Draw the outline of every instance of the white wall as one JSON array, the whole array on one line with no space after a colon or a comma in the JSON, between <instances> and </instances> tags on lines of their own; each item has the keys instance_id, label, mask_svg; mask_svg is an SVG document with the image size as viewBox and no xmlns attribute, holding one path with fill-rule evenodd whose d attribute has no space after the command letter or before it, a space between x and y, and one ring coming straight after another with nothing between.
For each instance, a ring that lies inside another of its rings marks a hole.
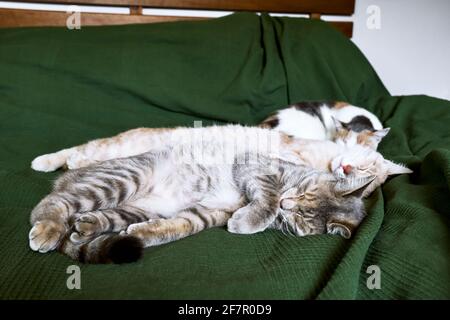
<instances>
[{"instance_id":1,"label":"white wall","mask_svg":"<svg viewBox=\"0 0 450 320\"><path fill-rule=\"evenodd\" d=\"M450 100L450 0L356 0L355 13L353 17L354 25L354 33L353 40L370 61L392 95L425 94ZM0 7L16 7L27 8L65 11L68 6L57 6L22 4L0 1ZM366 22L370 15L366 11L370 5L377 5L380 10L380 29L369 29ZM218 12L197 12L197 15L215 17L230 13ZM128 13L128 9L103 8L102 12ZM168 14L163 10L145 10L145 14ZM89 7L82 7L82 11L96 12L100 9ZM192 12L179 10L179 15L192 15ZM349 20L347 17L341 20ZM174 14L172 10L170 14Z\"/></svg>"},{"instance_id":2,"label":"white wall","mask_svg":"<svg viewBox=\"0 0 450 320\"><path fill-rule=\"evenodd\" d=\"M354 19L354 32L353 41L364 53L376 70L388 89L393 95L424 94L450 100L450 0L356 0L356 5ZM369 5L377 5L380 9L380 29L369 29L366 24L369 15L366 11Z\"/></svg>"}]
</instances>

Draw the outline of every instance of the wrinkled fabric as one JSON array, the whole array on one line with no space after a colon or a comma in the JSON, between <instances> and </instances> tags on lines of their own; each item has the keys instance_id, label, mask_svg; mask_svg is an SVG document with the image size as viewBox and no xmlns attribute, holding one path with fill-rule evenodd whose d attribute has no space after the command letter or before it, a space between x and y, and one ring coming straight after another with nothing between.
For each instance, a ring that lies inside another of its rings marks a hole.
<instances>
[{"instance_id":1,"label":"wrinkled fabric","mask_svg":"<svg viewBox=\"0 0 450 320\"><path fill-rule=\"evenodd\" d=\"M0 299L93 299L97 298L126 299L137 298L154 299L401 299L450 298L449 228L450 128L450 102L423 96L392 97L382 84L372 67L353 43L324 22L297 18L278 18L243 13L206 21L100 27L84 27L80 30L68 30L64 28L20 28L0 29ZM193 121L202 120L203 125L229 123L256 124L274 111L293 102L330 99L347 101L367 108L379 116L384 125L393 128L378 149L386 158L407 164L415 173L391 178L366 201L368 216L350 241L329 234L296 238L271 229L254 235L237 235L228 233L225 228L214 228L176 242L147 249L141 261L127 265L83 265L59 253L39 254L28 248L29 216L32 209L51 190L52 182L62 171L51 173L34 172L30 167L31 160L36 156L140 126L153 127L193 126ZM81 266L81 290L67 289L67 267L74 264ZM368 267L375 265L380 268L380 289L368 289Z\"/></svg>"}]
</instances>

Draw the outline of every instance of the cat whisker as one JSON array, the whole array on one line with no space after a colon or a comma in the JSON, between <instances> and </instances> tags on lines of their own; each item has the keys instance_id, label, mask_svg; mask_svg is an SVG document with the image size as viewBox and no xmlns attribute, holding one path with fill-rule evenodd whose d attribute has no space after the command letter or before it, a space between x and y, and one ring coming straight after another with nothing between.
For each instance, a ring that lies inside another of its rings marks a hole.
<instances>
[{"instance_id":1,"label":"cat whisker","mask_svg":"<svg viewBox=\"0 0 450 320\"><path fill-rule=\"evenodd\" d=\"M282 212L281 217L283 220L281 227L282 232L286 235L295 236L295 234L290 226L288 219L285 217L283 213Z\"/></svg>"}]
</instances>

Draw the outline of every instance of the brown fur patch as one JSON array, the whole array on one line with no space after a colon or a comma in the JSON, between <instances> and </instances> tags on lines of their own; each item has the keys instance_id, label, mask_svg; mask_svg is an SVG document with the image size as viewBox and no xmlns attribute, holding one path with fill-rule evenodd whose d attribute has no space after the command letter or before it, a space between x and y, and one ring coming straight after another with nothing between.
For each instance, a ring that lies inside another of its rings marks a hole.
<instances>
[{"instance_id":1,"label":"brown fur patch","mask_svg":"<svg viewBox=\"0 0 450 320\"><path fill-rule=\"evenodd\" d=\"M175 225L175 222L172 230L169 225L169 227L168 233L169 232L173 232L175 236L179 234L184 234L191 233L193 230L193 223L191 220L185 219L183 220L185 221L180 221L177 223Z\"/></svg>"},{"instance_id":2,"label":"brown fur patch","mask_svg":"<svg viewBox=\"0 0 450 320\"><path fill-rule=\"evenodd\" d=\"M132 129L121 133L111 138L99 139L100 147L103 143L106 147L109 144L123 143L127 141L128 139L132 139L134 137L138 137L143 136L147 134L156 134L169 131L175 129L173 128L135 128L137 129Z\"/></svg>"},{"instance_id":3,"label":"brown fur patch","mask_svg":"<svg viewBox=\"0 0 450 320\"><path fill-rule=\"evenodd\" d=\"M259 127L264 128L271 129L277 126L278 126L279 122L278 116L274 115L265 119L259 126Z\"/></svg>"},{"instance_id":4,"label":"brown fur patch","mask_svg":"<svg viewBox=\"0 0 450 320\"><path fill-rule=\"evenodd\" d=\"M345 107L350 105L349 103L341 101L336 101L334 105L334 108L337 109L341 109Z\"/></svg>"},{"instance_id":5,"label":"brown fur patch","mask_svg":"<svg viewBox=\"0 0 450 320\"><path fill-rule=\"evenodd\" d=\"M138 234L144 239L147 237L171 237L175 236L179 234L183 234L190 233L193 228L192 222L190 220L183 218L174 218L176 219L171 219L155 221L142 226L142 227L137 230ZM133 229L133 234L135 232Z\"/></svg>"},{"instance_id":6,"label":"brown fur patch","mask_svg":"<svg viewBox=\"0 0 450 320\"><path fill-rule=\"evenodd\" d=\"M165 132L176 129L174 128L135 128L137 129L132 129L125 132L121 133L115 137L117 137L120 138L135 135L139 135L151 133L158 133Z\"/></svg>"},{"instance_id":7,"label":"brown fur patch","mask_svg":"<svg viewBox=\"0 0 450 320\"><path fill-rule=\"evenodd\" d=\"M292 143L294 138L292 136L282 133L280 133L281 137L281 141L283 145L288 145Z\"/></svg>"},{"instance_id":8,"label":"brown fur patch","mask_svg":"<svg viewBox=\"0 0 450 320\"><path fill-rule=\"evenodd\" d=\"M357 137L357 143L361 145L370 146L372 145L372 140L374 133L368 130L363 130L365 131L360 132Z\"/></svg>"},{"instance_id":9,"label":"brown fur patch","mask_svg":"<svg viewBox=\"0 0 450 320\"><path fill-rule=\"evenodd\" d=\"M347 138L349 131L346 129L340 129L339 131L338 129L335 135L335 140L340 140L338 139L345 140Z\"/></svg>"}]
</instances>

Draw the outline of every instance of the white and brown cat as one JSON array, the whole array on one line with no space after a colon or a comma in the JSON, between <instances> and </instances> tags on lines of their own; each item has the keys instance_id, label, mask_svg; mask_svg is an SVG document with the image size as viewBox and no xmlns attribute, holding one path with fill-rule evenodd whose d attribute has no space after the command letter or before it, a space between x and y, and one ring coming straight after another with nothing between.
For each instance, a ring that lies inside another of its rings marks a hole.
<instances>
[{"instance_id":1,"label":"white and brown cat","mask_svg":"<svg viewBox=\"0 0 450 320\"><path fill-rule=\"evenodd\" d=\"M313 102L302 102L293 104L283 109L279 110L264 120L260 126L283 132L294 137L299 138L319 140L330 140L350 147L357 144L367 146L376 150L380 141L386 136L390 129L383 127L379 119L373 114L365 109L344 102L328 101L315 101Z\"/></svg>"},{"instance_id":2,"label":"white and brown cat","mask_svg":"<svg viewBox=\"0 0 450 320\"><path fill-rule=\"evenodd\" d=\"M275 139L280 142L279 147L279 158L290 162L309 166L316 169L329 171L339 176L355 177L360 178L370 176L377 176L365 191L364 196L368 196L373 190L384 182L389 175L411 173L409 169L385 159L381 154L365 145L355 144L340 144L327 140L321 140L299 139L274 130L233 125L215 126L200 128L190 128L184 127L159 129L147 128L132 129L113 137L94 140L82 145L66 149L53 153L40 156L33 160L32 165L33 170L48 172L65 166L69 169L75 169L85 167L102 161L138 155L150 151L176 147L181 142L185 143L187 137L191 140L193 148L195 147L197 136L207 139L213 145L227 140L230 145L238 145L249 151L261 151L259 143L254 143L245 138L244 132L252 132L256 130L262 140L268 141Z\"/></svg>"}]
</instances>

